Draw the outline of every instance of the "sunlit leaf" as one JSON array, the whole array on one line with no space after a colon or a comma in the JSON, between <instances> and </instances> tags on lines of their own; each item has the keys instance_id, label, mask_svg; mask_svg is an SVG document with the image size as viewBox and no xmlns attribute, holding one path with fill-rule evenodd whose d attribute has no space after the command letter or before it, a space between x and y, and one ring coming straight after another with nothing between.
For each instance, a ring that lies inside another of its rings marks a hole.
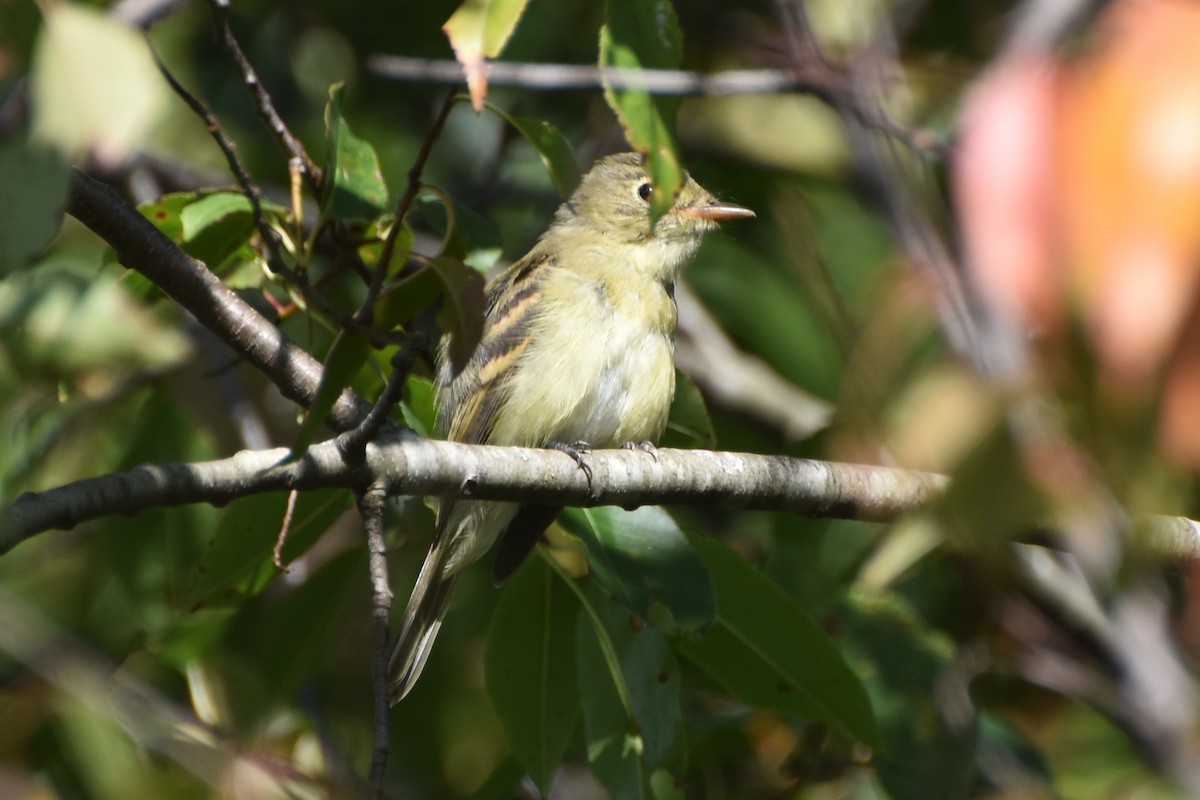
<instances>
[{"instance_id":1,"label":"sunlit leaf","mask_svg":"<svg viewBox=\"0 0 1200 800\"><path fill-rule=\"evenodd\" d=\"M185 250L215 270L240 249L246 248L257 230L249 198L239 192L219 192L201 197L183 207L180 213L181 233Z\"/></svg>"},{"instance_id":2,"label":"sunlit leaf","mask_svg":"<svg viewBox=\"0 0 1200 800\"><path fill-rule=\"evenodd\" d=\"M679 68L682 52L682 35L674 9L669 0L607 0L605 23L600 34L600 66L626 70ZM642 88L615 88L610 79L605 79L605 98L623 126L627 140L634 149L647 155L650 178L656 190L651 199L651 221L655 221L671 207L683 181L683 175L672 133L678 98L654 96Z\"/></svg>"},{"instance_id":3,"label":"sunlit leaf","mask_svg":"<svg viewBox=\"0 0 1200 800\"><path fill-rule=\"evenodd\" d=\"M489 634L484 661L486 686L492 704L502 721L512 749L538 786L545 792L574 735L580 715L574 651L575 620L579 605L570 589L539 558L530 559L506 585L498 603Z\"/></svg>"},{"instance_id":4,"label":"sunlit leaf","mask_svg":"<svg viewBox=\"0 0 1200 800\"><path fill-rule=\"evenodd\" d=\"M484 59L497 58L513 32L529 0L465 0L442 27L449 39L457 59L464 68L473 106L477 112L481 111L487 94L487 67Z\"/></svg>"},{"instance_id":5,"label":"sunlit leaf","mask_svg":"<svg viewBox=\"0 0 1200 800\"><path fill-rule=\"evenodd\" d=\"M328 218L355 220L370 220L382 213L387 203L388 193L376 152L369 143L353 134L342 115L343 83L332 86L325 117L327 153L326 179L322 207L323 215Z\"/></svg>"},{"instance_id":6,"label":"sunlit leaf","mask_svg":"<svg viewBox=\"0 0 1200 800\"><path fill-rule=\"evenodd\" d=\"M691 542L710 572L717 595L717 621L699 638L679 637L675 648L745 703L835 725L871 747L879 747L880 736L872 708L863 687L830 637L790 598L725 545L713 539L695 536Z\"/></svg>"}]
</instances>

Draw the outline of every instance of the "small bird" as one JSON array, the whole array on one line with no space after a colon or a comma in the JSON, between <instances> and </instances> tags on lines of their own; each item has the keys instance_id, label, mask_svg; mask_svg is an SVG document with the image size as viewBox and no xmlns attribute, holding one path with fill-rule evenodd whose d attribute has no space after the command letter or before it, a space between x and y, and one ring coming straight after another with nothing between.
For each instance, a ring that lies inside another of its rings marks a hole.
<instances>
[{"instance_id":1,"label":"small bird","mask_svg":"<svg viewBox=\"0 0 1200 800\"><path fill-rule=\"evenodd\" d=\"M581 453L589 447L641 446L649 450L664 430L674 392L675 283L705 235L722 220L753 217L752 210L717 200L688 175L671 209L651 228L649 206L654 191L642 156L626 152L598 160L531 250L488 283L482 339L456 373L449 335L442 340L436 386L438 429L453 442L563 449L587 469ZM416 683L444 617L453 588L464 567L482 557L500 539L492 574L497 585L515 571L562 509L492 501L445 500L437 513L437 533L410 596L389 665L392 704L402 699Z\"/></svg>"}]
</instances>

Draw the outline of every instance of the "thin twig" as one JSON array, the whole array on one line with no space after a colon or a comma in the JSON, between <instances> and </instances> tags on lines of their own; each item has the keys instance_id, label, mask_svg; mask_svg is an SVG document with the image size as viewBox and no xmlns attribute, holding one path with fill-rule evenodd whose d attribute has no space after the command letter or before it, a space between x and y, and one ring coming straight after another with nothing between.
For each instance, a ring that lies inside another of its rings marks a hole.
<instances>
[{"instance_id":1,"label":"thin twig","mask_svg":"<svg viewBox=\"0 0 1200 800\"><path fill-rule=\"evenodd\" d=\"M389 621L392 601L383 531L383 515L387 492L381 484L375 483L358 497L358 507L367 541L372 598L372 632L371 677L374 713L372 757L368 781L374 798L384 798L383 783L388 754L389 731L388 726L389 703L388 670Z\"/></svg>"},{"instance_id":2,"label":"thin twig","mask_svg":"<svg viewBox=\"0 0 1200 800\"><path fill-rule=\"evenodd\" d=\"M151 46L151 52L164 78L172 89L205 124L208 131L225 156L228 164L238 184L251 205L256 227L267 251L267 262L271 271L287 280L298 292L308 306L340 326L362 334L377 346L386 346L387 338L368 326L357 323L354 318L338 309L311 286L305 274L292 269L283 258L279 233L267 223L263 209L261 189L254 182L240 159L232 142L225 134L215 116L207 106L180 84L161 59L156 50ZM289 159L289 165L298 165L302 175L305 169L302 159L295 157Z\"/></svg>"},{"instance_id":3,"label":"thin twig","mask_svg":"<svg viewBox=\"0 0 1200 800\"><path fill-rule=\"evenodd\" d=\"M392 224L383 245L372 279L367 298L363 302L355 319L368 324L373 318L375 304L383 288L399 232L403 226L403 221L411 206L421 185L421 177L434 143L440 135L457 96L457 90L452 89L448 93L425 137L415 160L408 173L406 189L398 203Z\"/></svg>"},{"instance_id":4,"label":"thin twig","mask_svg":"<svg viewBox=\"0 0 1200 800\"><path fill-rule=\"evenodd\" d=\"M272 269L278 270L284 263L281 256L278 234L267 224L263 210L261 190L251 178L240 158L232 141L226 136L217 119L210 109L179 82L163 61L148 36L147 43L160 72L170 87L205 124L210 135L224 155L228 165L238 184L251 205L256 226L266 248Z\"/></svg>"},{"instance_id":5,"label":"thin twig","mask_svg":"<svg viewBox=\"0 0 1200 800\"><path fill-rule=\"evenodd\" d=\"M260 116L291 158L298 158L314 192L320 192L324 178L322 171L311 158L301 142L289 129L276 110L270 95L262 84L256 72L234 36L229 20L229 0L208 0L221 43L232 58L242 77L242 81L253 98Z\"/></svg>"},{"instance_id":6,"label":"thin twig","mask_svg":"<svg viewBox=\"0 0 1200 800\"><path fill-rule=\"evenodd\" d=\"M782 70L778 69L728 70L716 74L681 70L636 69L545 63L488 62L488 82L492 85L516 86L538 91L601 90L607 84L618 90L639 89L651 94L679 96L721 96L796 92L810 94L839 109L857 116L867 125L901 141L916 152L938 158L945 157L946 148L937 135L929 131L905 129L876 107L857 105L849 77L843 69L819 61L811 65ZM369 68L381 76L404 81L462 84L466 77L458 61L375 55L368 59Z\"/></svg>"},{"instance_id":7,"label":"thin twig","mask_svg":"<svg viewBox=\"0 0 1200 800\"><path fill-rule=\"evenodd\" d=\"M371 411L358 427L341 435L338 441L350 462L360 461L364 458L366 444L376 436L389 418L394 407L401 401L408 374L416 360L427 345L425 337L421 332L411 332L406 337L404 343L391 360L392 371L386 386Z\"/></svg>"}]
</instances>

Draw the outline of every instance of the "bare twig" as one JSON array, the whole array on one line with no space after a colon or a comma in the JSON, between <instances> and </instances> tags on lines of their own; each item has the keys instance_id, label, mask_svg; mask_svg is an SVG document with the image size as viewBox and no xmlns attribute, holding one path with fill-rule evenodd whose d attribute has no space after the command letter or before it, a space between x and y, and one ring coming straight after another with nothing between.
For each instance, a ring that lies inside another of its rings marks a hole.
<instances>
[{"instance_id":1,"label":"bare twig","mask_svg":"<svg viewBox=\"0 0 1200 800\"><path fill-rule=\"evenodd\" d=\"M373 797L378 799L384 797L383 783L388 754L389 731L388 727L389 703L388 670L389 621L392 601L383 530L383 515L386 498L385 488L379 484L373 484L358 497L358 506L368 544L369 565L372 599L372 634L371 677L374 715L372 759L368 778Z\"/></svg>"},{"instance_id":2,"label":"bare twig","mask_svg":"<svg viewBox=\"0 0 1200 800\"><path fill-rule=\"evenodd\" d=\"M238 43L229 22L229 0L209 0L209 4L220 41L234 62L242 77L242 81L253 98L260 116L291 158L298 158L313 190L320 192L324 178L322 171L311 158L298 138L294 136L275 109L271 96L263 86L256 72Z\"/></svg>"},{"instance_id":3,"label":"bare twig","mask_svg":"<svg viewBox=\"0 0 1200 800\"><path fill-rule=\"evenodd\" d=\"M203 120L209 133L225 157L228 165L243 193L251 205L256 226L268 252L273 270L284 263L279 250L279 239L277 233L267 224L263 210L261 189L254 183L236 151L234 144L225 134L212 111L180 83L162 60L152 43L147 39L151 53L162 75L170 87L198 117Z\"/></svg>"},{"instance_id":4,"label":"bare twig","mask_svg":"<svg viewBox=\"0 0 1200 800\"><path fill-rule=\"evenodd\" d=\"M719 96L797 92L810 94L841 110L859 117L867 125L902 141L914 150L940 158L944 156L944 146L932 132L909 130L893 121L879 107L858 105L846 71L823 62L796 65L793 69L752 69L706 73L678 70L632 69L567 64L488 62L488 80L490 85L507 85L540 91L599 90L610 84L614 89L639 89L652 94L682 96ZM458 61L375 55L368 59L368 67L379 75L397 80L460 84L465 81L463 69Z\"/></svg>"}]
</instances>

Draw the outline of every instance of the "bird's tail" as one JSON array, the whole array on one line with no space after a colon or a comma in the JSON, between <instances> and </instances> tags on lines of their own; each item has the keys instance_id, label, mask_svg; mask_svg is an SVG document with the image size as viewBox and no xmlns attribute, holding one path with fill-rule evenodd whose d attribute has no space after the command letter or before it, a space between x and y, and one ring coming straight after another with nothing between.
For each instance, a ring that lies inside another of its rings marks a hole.
<instances>
[{"instance_id":1,"label":"bird's tail","mask_svg":"<svg viewBox=\"0 0 1200 800\"><path fill-rule=\"evenodd\" d=\"M407 605L397 639L389 661L390 688L391 704L396 704L408 694L420 676L446 613L458 573L446 574L445 565L446 548L443 541L435 541L423 564Z\"/></svg>"}]
</instances>

